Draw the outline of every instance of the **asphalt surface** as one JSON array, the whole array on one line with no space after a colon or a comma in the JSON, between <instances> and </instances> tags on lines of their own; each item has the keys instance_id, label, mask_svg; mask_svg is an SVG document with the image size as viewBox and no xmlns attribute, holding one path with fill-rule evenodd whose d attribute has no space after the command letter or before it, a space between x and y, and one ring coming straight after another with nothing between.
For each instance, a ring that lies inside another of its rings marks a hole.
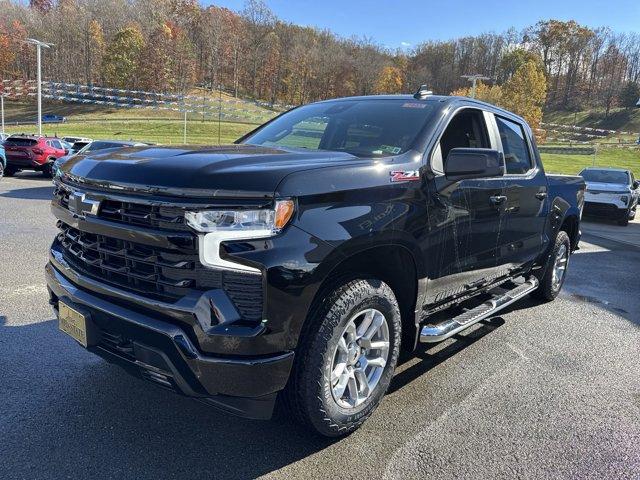
<instances>
[{"instance_id":1,"label":"asphalt surface","mask_svg":"<svg viewBox=\"0 0 640 480\"><path fill-rule=\"evenodd\" d=\"M56 231L48 205L52 183L32 173L0 180L0 479L126 478L147 479L181 478L210 479L266 477L275 478L640 478L640 248L585 233L580 251L571 258L568 281L560 298L547 305L524 299L512 309L456 338L421 352L401 365L389 392L372 418L350 437L336 441L317 438L283 418L268 422L249 421L224 415L207 406L160 389L136 379L82 349L73 340L60 333L47 302L43 271L48 246Z\"/></svg>"}]
</instances>

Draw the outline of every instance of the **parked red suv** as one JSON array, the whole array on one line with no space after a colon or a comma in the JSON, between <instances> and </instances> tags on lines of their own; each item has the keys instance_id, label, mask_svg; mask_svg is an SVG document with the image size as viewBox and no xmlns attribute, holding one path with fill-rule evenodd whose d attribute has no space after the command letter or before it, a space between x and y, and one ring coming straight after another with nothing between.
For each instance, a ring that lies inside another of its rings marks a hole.
<instances>
[{"instance_id":1,"label":"parked red suv","mask_svg":"<svg viewBox=\"0 0 640 480\"><path fill-rule=\"evenodd\" d=\"M5 172L5 176L11 176L15 173L21 170L31 170L42 171L45 176L52 177L52 168L55 160L69 153L63 146L61 142L58 138L54 138L42 136L20 135L11 135L4 143L6 153L7 165Z\"/></svg>"}]
</instances>

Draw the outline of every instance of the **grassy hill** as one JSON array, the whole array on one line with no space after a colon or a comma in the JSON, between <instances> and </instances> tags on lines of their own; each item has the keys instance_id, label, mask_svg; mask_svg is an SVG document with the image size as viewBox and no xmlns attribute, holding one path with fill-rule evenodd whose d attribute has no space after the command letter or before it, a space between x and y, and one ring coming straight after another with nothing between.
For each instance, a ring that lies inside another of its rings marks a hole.
<instances>
[{"instance_id":1,"label":"grassy hill","mask_svg":"<svg viewBox=\"0 0 640 480\"><path fill-rule=\"evenodd\" d=\"M44 134L61 136L70 135L84 136L97 139L117 139L136 140L162 144L183 144L183 114L177 111L142 109L111 108L99 105L88 105L58 102L44 102L42 112L67 116L68 120L65 124L44 124ZM200 113L189 113L187 119L187 144L207 144L230 143L273 116L275 112L250 102L237 101L225 94L223 98L223 120L219 125L216 117L204 116ZM542 153L545 169L551 173L575 174L585 167L595 165L631 168L640 179L640 149L626 149L600 148L596 155L572 155L552 153ZM640 108L632 111L617 110L606 118L599 112L580 112L576 114L564 112L555 112L547 115L544 121L565 124L573 124L574 118L579 126L635 131L640 131ZM15 126L15 122L33 121L36 116L35 102L24 103L6 100L5 106L8 133L31 133L35 131L35 123ZM212 97L206 100L213 105L216 98Z\"/></svg>"},{"instance_id":2,"label":"grassy hill","mask_svg":"<svg viewBox=\"0 0 640 480\"><path fill-rule=\"evenodd\" d=\"M55 114L67 117L67 122L63 124L43 124L43 134L61 136L74 135L100 139L131 139L156 143L169 144L183 143L184 114L180 111L108 107L103 105L82 104L43 100L43 114ZM236 99L223 92L221 103L217 92L212 95L205 94L202 103L212 107L206 109L204 115L201 109L187 114L187 143L196 144L217 144L219 138L221 143L229 143L274 116L277 112L259 105L253 102ZM26 102L5 100L5 112L6 132L11 133L33 133L36 129L37 105L32 101ZM221 121L218 126L218 107L220 107Z\"/></svg>"},{"instance_id":3,"label":"grassy hill","mask_svg":"<svg viewBox=\"0 0 640 480\"><path fill-rule=\"evenodd\" d=\"M544 121L548 122L594 128L622 131L640 132L640 108L632 109L613 109L607 117L604 110L597 110L574 112L559 111L553 112L549 112L544 115Z\"/></svg>"}]
</instances>

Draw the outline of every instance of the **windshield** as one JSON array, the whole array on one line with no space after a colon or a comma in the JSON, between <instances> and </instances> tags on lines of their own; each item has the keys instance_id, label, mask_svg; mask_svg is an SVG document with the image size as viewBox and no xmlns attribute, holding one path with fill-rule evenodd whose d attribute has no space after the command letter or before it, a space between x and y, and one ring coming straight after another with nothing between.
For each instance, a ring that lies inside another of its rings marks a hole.
<instances>
[{"instance_id":1,"label":"windshield","mask_svg":"<svg viewBox=\"0 0 640 480\"><path fill-rule=\"evenodd\" d=\"M347 152L359 156L387 156L401 154L408 150L412 145L434 110L433 103L409 99L373 99L369 100L337 101L312 104L295 109L283 115L243 140L243 143L265 146L298 148Z\"/></svg>"},{"instance_id":2,"label":"windshield","mask_svg":"<svg viewBox=\"0 0 640 480\"><path fill-rule=\"evenodd\" d=\"M585 170L580 174L586 182L609 183L628 185L629 183L629 178L627 172L623 171L609 170Z\"/></svg>"},{"instance_id":3,"label":"windshield","mask_svg":"<svg viewBox=\"0 0 640 480\"><path fill-rule=\"evenodd\" d=\"M6 140L5 145L8 146L32 146L37 145L38 141L34 139L25 138L19 137L10 137Z\"/></svg>"},{"instance_id":4,"label":"windshield","mask_svg":"<svg viewBox=\"0 0 640 480\"><path fill-rule=\"evenodd\" d=\"M106 149L127 146L127 144L117 142L101 141L94 141L82 152L88 152Z\"/></svg>"}]
</instances>

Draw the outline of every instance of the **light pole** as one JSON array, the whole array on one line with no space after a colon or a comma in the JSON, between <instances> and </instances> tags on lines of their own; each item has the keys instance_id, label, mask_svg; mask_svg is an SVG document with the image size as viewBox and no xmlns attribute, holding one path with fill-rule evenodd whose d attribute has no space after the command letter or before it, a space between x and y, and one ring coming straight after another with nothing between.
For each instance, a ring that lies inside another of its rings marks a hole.
<instances>
[{"instance_id":1,"label":"light pole","mask_svg":"<svg viewBox=\"0 0 640 480\"><path fill-rule=\"evenodd\" d=\"M38 115L37 119L38 129L38 134L42 136L42 105L41 82L42 84L41 75L41 47L49 48L55 44L46 43L32 38L28 38L25 42L31 44L36 45L37 57L37 99Z\"/></svg>"},{"instance_id":2,"label":"light pole","mask_svg":"<svg viewBox=\"0 0 640 480\"><path fill-rule=\"evenodd\" d=\"M4 134L5 132L5 126L4 105L4 92L3 92L1 93L0 94L0 108L1 126L2 132L0 133Z\"/></svg>"},{"instance_id":3,"label":"light pole","mask_svg":"<svg viewBox=\"0 0 640 480\"><path fill-rule=\"evenodd\" d=\"M473 83L472 84L471 98L475 98L476 92L476 85L478 80L491 80L491 78L489 77L484 76L480 74L476 74L472 75L464 75L460 78L464 78Z\"/></svg>"}]
</instances>

